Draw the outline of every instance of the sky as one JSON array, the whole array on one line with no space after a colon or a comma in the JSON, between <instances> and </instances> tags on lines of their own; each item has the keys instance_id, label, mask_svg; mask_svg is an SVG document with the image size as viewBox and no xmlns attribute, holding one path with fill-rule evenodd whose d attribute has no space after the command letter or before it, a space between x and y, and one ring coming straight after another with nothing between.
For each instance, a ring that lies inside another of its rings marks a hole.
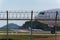
<instances>
[{"instance_id":1,"label":"sky","mask_svg":"<svg viewBox=\"0 0 60 40\"><path fill-rule=\"evenodd\" d=\"M0 10L40 10L38 11L43 10L51 9L60 8L60 0L0 0Z\"/></svg>"},{"instance_id":2,"label":"sky","mask_svg":"<svg viewBox=\"0 0 60 40\"><path fill-rule=\"evenodd\" d=\"M0 0L0 10L6 10L4 11L9 10L33 10L40 11L52 9L60 8L60 0ZM0 21L0 26L6 25L6 21L2 22L4 21ZM20 23L24 23L20 21L21 22L13 21L9 22L11 23L15 23L21 25Z\"/></svg>"}]
</instances>

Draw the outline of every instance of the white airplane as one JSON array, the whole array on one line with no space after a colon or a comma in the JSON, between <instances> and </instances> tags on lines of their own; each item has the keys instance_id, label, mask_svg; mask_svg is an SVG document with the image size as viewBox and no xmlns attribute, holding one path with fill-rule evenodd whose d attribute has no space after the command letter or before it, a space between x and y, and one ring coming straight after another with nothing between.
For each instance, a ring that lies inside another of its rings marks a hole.
<instances>
[{"instance_id":1,"label":"white airplane","mask_svg":"<svg viewBox=\"0 0 60 40\"><path fill-rule=\"evenodd\" d=\"M37 21L47 24L53 27L55 25L55 26L60 26L60 9L51 9L51 10L45 10L45 11L42 11L38 13L38 15L35 16L35 19L38 19ZM57 19L56 21L55 19ZM57 17L57 18L56 17Z\"/></svg>"}]
</instances>

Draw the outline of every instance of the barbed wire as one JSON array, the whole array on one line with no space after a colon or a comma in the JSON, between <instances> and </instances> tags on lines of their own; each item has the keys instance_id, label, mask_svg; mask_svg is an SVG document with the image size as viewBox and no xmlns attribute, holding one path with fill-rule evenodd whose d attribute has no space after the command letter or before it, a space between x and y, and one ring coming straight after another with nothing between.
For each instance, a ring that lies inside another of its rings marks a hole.
<instances>
[{"instance_id":1,"label":"barbed wire","mask_svg":"<svg viewBox=\"0 0 60 40\"><path fill-rule=\"evenodd\" d=\"M8 11L9 14L10 13L31 13L31 11ZM45 13L56 13L56 12L60 13L60 11L43 11ZM33 11L33 13L40 13L41 11ZM7 11L0 11L0 13L6 13Z\"/></svg>"}]
</instances>

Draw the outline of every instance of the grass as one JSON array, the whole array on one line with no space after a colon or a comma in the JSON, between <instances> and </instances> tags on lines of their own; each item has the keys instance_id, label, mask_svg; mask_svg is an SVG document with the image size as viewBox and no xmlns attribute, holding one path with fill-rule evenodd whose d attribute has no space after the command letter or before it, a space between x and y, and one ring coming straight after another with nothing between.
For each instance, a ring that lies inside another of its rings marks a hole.
<instances>
[{"instance_id":1,"label":"grass","mask_svg":"<svg viewBox=\"0 0 60 40\"><path fill-rule=\"evenodd\" d=\"M43 33L42 32L38 32L36 33L36 32L33 32L33 35L32 36L31 35L28 35L29 33L24 33L25 32L17 33L17 34L10 34L8 35L8 38L11 38L15 40L31 40L32 39L32 40L35 40L36 38L51 38L54 37L55 35L51 34L49 32L47 33L46 32L43 32ZM6 35L2 35L0 34L0 38L6 38ZM42 35L34 35L34 34L42 34ZM57 32L59 34L60 32ZM47 36L46 34L48 34ZM44 34L44 35L43 35Z\"/></svg>"},{"instance_id":2,"label":"grass","mask_svg":"<svg viewBox=\"0 0 60 40\"><path fill-rule=\"evenodd\" d=\"M32 40L29 38L33 38L31 39L34 40L37 38L43 38L54 37L52 36L48 36L44 35L46 36L36 35L31 36L29 35L8 35L8 38L12 38L14 40ZM0 38L5 38L6 34L5 36L1 35Z\"/></svg>"}]
</instances>

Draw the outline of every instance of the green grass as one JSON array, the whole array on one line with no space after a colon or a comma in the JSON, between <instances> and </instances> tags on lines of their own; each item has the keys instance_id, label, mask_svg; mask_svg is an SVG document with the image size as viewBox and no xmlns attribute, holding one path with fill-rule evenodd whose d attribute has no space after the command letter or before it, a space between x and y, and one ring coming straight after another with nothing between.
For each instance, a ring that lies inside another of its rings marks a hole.
<instances>
[{"instance_id":1,"label":"green grass","mask_svg":"<svg viewBox=\"0 0 60 40\"><path fill-rule=\"evenodd\" d=\"M31 39L34 40L36 38L43 38L54 37L52 36L48 36L44 35L46 36L38 35L32 35L34 36L26 35L8 35L8 38L11 38L15 40L32 40L29 38L33 38ZM5 35L1 35L0 38L5 38L7 36Z\"/></svg>"},{"instance_id":2,"label":"green grass","mask_svg":"<svg viewBox=\"0 0 60 40\"><path fill-rule=\"evenodd\" d=\"M20 32L22 33L14 34L10 34L9 33L8 38L11 38L15 40L31 40L32 37L32 40L35 40L37 38L43 38L54 37L56 35L51 34L48 32L49 33L43 32L44 33L39 32L35 33L37 32L33 32L33 34L44 34L44 35L31 35L33 36L28 35L28 33ZM5 34L3 35L0 34L0 38L6 38L6 35ZM50 35L45 35L46 34L48 34ZM57 33L60 34L60 32ZM23 34L24 34L24 35L23 36Z\"/></svg>"}]
</instances>

